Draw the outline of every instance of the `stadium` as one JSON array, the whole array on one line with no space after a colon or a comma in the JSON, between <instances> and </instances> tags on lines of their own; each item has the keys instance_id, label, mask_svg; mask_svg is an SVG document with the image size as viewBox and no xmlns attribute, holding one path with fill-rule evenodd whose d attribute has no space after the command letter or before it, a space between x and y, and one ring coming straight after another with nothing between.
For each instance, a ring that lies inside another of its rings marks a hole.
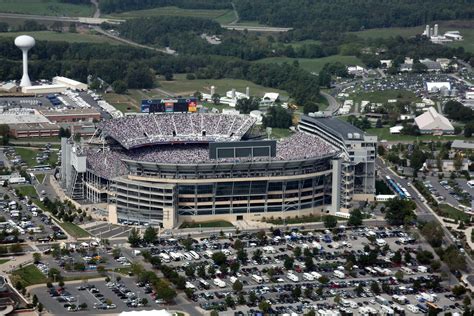
<instances>
[{"instance_id":1,"label":"stadium","mask_svg":"<svg viewBox=\"0 0 474 316\"><path fill-rule=\"evenodd\" d=\"M339 149L319 137L298 131L287 138L278 141L256 138L251 133L256 120L248 115L232 115L208 113L174 113L140 114L100 122L95 136L87 143L77 144L71 139L62 139L62 154L61 183L66 195L82 204L105 204L109 221L115 223L142 225L146 223L166 228L177 228L182 222L218 220L260 220L264 217L291 217L320 212L333 213L339 212L340 202L339 194L341 162Z\"/></svg>"}]
</instances>

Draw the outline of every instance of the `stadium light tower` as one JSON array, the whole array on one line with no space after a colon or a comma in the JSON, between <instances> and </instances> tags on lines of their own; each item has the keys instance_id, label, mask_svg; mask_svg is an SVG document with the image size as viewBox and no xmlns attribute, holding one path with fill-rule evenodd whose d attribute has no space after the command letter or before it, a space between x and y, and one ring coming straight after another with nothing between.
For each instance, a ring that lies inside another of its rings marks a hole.
<instances>
[{"instance_id":1,"label":"stadium light tower","mask_svg":"<svg viewBox=\"0 0 474 316\"><path fill-rule=\"evenodd\" d=\"M35 40L33 37L26 35L22 35L15 38L15 45L22 50L23 56L23 74L20 85L22 87L27 87L32 85L28 74L28 52L35 44Z\"/></svg>"}]
</instances>

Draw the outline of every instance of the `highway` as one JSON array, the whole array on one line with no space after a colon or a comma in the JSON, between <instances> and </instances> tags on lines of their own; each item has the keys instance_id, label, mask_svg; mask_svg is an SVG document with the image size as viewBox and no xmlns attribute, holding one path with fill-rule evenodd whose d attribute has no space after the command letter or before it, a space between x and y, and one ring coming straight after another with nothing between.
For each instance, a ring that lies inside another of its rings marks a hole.
<instances>
[{"instance_id":1,"label":"highway","mask_svg":"<svg viewBox=\"0 0 474 316\"><path fill-rule=\"evenodd\" d=\"M330 113L335 113L339 108L341 105L333 96L325 92L321 91L320 92L321 96L323 96L328 101L329 105L326 109L325 111L332 112Z\"/></svg>"}]
</instances>

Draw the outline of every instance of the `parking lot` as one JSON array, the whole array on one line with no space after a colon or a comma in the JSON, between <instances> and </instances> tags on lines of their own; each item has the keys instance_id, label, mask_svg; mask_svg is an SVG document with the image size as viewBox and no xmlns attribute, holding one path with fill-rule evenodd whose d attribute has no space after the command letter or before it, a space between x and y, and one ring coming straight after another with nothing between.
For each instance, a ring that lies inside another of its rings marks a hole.
<instances>
[{"instance_id":1,"label":"parking lot","mask_svg":"<svg viewBox=\"0 0 474 316\"><path fill-rule=\"evenodd\" d=\"M425 187L430 191L437 201L442 203L446 202L454 206L458 206L461 202L465 202L474 200L474 189L467 187L467 180L462 179L450 180L440 180L436 177L427 177L427 180L424 181Z\"/></svg>"}]
</instances>

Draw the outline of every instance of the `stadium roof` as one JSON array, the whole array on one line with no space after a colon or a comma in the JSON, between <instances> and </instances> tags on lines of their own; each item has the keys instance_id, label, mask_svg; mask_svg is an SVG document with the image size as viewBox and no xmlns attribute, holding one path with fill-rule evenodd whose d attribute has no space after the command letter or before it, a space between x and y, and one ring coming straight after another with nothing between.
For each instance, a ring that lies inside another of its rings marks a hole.
<instances>
[{"instance_id":1,"label":"stadium roof","mask_svg":"<svg viewBox=\"0 0 474 316\"><path fill-rule=\"evenodd\" d=\"M335 134L340 136L343 140L352 140L363 139L361 138L367 134L360 129L349 123L339 119L332 117L315 117L305 116L305 120L313 122L317 125L321 125L330 130ZM355 136L359 135L359 137Z\"/></svg>"}]
</instances>

